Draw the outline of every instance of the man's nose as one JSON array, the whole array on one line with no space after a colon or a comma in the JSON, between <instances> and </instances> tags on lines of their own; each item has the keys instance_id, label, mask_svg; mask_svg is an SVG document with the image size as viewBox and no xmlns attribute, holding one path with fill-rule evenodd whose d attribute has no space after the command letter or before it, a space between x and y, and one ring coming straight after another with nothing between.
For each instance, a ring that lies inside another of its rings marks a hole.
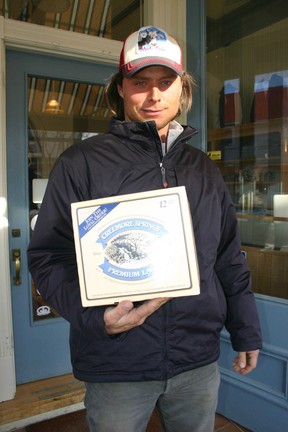
<instances>
[{"instance_id":1,"label":"man's nose","mask_svg":"<svg viewBox=\"0 0 288 432\"><path fill-rule=\"evenodd\" d=\"M151 100L156 101L160 100L161 98L161 93L158 87L156 86L151 86L150 91L150 95L149 95Z\"/></svg>"}]
</instances>

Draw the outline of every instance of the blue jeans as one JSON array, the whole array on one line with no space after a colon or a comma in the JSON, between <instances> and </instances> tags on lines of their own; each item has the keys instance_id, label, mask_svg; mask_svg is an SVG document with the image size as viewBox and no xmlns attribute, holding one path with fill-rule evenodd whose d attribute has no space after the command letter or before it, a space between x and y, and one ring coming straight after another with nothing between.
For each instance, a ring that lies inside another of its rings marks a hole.
<instances>
[{"instance_id":1,"label":"blue jeans","mask_svg":"<svg viewBox=\"0 0 288 432\"><path fill-rule=\"evenodd\" d=\"M169 432L213 432L220 379L219 366L215 362L206 366L182 373L166 381L156 381L109 383L86 383L86 391L85 404L87 411L87 416L90 432L145 432L149 420L155 407L158 411L164 431Z\"/></svg>"}]
</instances>

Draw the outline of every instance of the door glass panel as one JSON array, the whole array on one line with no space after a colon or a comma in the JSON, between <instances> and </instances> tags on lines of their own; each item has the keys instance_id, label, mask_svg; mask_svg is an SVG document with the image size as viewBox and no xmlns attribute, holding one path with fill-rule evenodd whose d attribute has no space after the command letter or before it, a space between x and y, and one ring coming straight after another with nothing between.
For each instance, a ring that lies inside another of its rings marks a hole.
<instances>
[{"instance_id":1,"label":"door glass panel","mask_svg":"<svg viewBox=\"0 0 288 432\"><path fill-rule=\"evenodd\" d=\"M129 34L141 27L143 18L143 0L56 0L0 0L0 14L7 18L54 28L116 40L123 40Z\"/></svg>"},{"instance_id":2,"label":"door glass panel","mask_svg":"<svg viewBox=\"0 0 288 432\"><path fill-rule=\"evenodd\" d=\"M28 93L27 97L28 109L28 156L29 178L29 217L32 236L49 174L56 160L62 152L70 146L94 134L107 131L108 125L111 115L105 103L104 86L86 83L67 81L28 75ZM57 317L57 313L44 303L32 281L31 291L33 308L33 319L37 321L48 318Z\"/></svg>"},{"instance_id":3,"label":"door glass panel","mask_svg":"<svg viewBox=\"0 0 288 432\"><path fill-rule=\"evenodd\" d=\"M207 99L208 153L220 169L230 192L237 211L243 250L246 254L252 272L253 288L255 292L287 299L288 295L288 109L288 2L284 8L277 7L278 2L255 2L251 1L229 2L218 2L207 0Z\"/></svg>"}]
</instances>

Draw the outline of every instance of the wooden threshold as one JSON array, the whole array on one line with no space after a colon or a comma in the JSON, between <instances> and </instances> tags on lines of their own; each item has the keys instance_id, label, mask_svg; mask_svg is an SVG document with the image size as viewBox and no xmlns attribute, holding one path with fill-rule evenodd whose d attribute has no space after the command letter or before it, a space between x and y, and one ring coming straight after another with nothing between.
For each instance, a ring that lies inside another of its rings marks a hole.
<instances>
[{"instance_id":1,"label":"wooden threshold","mask_svg":"<svg viewBox=\"0 0 288 432\"><path fill-rule=\"evenodd\" d=\"M69 374L20 385L16 387L16 394L13 400L0 403L0 432L11 431L29 424L35 423L37 421L58 416L65 413L74 411L83 408L83 401L85 393L85 386L83 382L76 380L72 374Z\"/></svg>"}]
</instances>

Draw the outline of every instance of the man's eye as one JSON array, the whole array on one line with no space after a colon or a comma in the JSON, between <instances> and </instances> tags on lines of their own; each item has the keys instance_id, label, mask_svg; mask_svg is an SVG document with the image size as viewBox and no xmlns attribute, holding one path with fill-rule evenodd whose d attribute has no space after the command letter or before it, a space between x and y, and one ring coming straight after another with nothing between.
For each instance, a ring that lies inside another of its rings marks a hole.
<instances>
[{"instance_id":1,"label":"man's eye","mask_svg":"<svg viewBox=\"0 0 288 432\"><path fill-rule=\"evenodd\" d=\"M169 86L171 83L171 81L167 80L165 80L161 82L161 85L164 86Z\"/></svg>"},{"instance_id":2,"label":"man's eye","mask_svg":"<svg viewBox=\"0 0 288 432\"><path fill-rule=\"evenodd\" d=\"M134 85L142 87L145 86L146 83L143 81L139 81L134 83L136 84Z\"/></svg>"}]
</instances>

